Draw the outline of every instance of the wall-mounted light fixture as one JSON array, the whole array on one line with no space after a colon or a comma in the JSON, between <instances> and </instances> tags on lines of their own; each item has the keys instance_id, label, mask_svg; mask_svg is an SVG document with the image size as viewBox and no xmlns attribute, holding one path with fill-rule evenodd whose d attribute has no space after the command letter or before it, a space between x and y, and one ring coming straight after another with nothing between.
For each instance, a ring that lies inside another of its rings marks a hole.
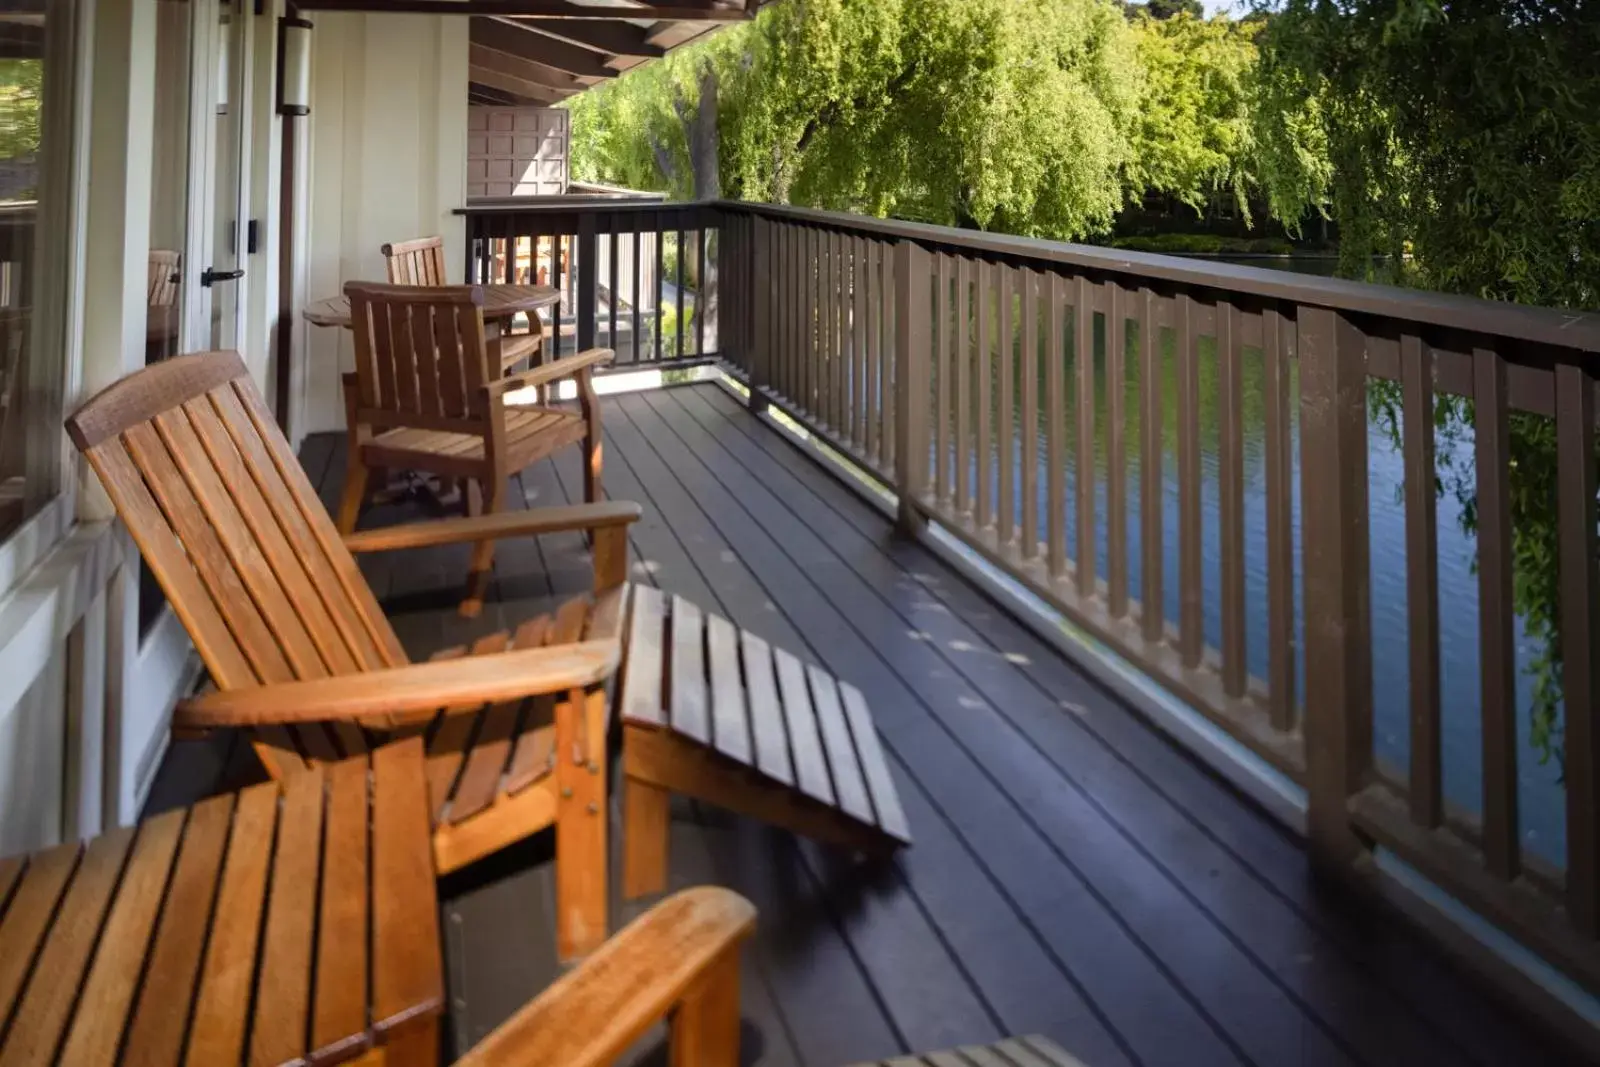
<instances>
[{"instance_id":1,"label":"wall-mounted light fixture","mask_svg":"<svg viewBox=\"0 0 1600 1067\"><path fill-rule=\"evenodd\" d=\"M280 34L279 93L278 112L283 115L309 115L311 79L311 21L290 15L279 20Z\"/></svg>"}]
</instances>

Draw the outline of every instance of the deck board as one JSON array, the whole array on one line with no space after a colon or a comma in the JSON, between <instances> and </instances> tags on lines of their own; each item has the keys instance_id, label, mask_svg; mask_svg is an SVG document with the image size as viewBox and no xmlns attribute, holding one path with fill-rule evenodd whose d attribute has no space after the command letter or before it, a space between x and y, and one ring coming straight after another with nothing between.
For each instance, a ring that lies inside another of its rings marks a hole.
<instances>
[{"instance_id":1,"label":"deck board","mask_svg":"<svg viewBox=\"0 0 1600 1067\"><path fill-rule=\"evenodd\" d=\"M688 599L858 686L871 704L916 842L889 866L856 866L787 835L693 803L673 804L671 886L717 881L747 894L762 912L743 977L746 1062L774 1067L834 1067L1036 1032L1048 1036L1090 1067L1226 1064L1556 1064L1568 1061L1408 931L1316 888L1295 841L922 547L893 536L886 516L716 385L702 385L606 399L605 485L610 497L640 501L645 515L630 531L632 577ZM548 846L513 849L445 883L447 952L462 1046L556 976L552 939L521 937L549 905ZM501 546L483 617L468 624L454 613L465 574L465 551L395 553L362 561L410 653L418 656L515 622L587 587L590 576L583 539L567 534ZM512 507L581 500L578 452L570 450L512 480ZM302 453L323 500L336 500L344 469L343 438L332 434L309 440ZM161 772L161 798L181 797L180 779L217 764L176 747ZM424 517L414 502L366 515L363 526ZM639 910L618 905L619 922Z\"/></svg>"}]
</instances>

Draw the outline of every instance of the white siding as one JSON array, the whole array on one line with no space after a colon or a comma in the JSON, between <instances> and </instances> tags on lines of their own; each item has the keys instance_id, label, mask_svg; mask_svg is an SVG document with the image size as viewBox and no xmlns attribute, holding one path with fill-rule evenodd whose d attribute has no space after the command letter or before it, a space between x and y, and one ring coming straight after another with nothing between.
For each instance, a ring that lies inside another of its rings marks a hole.
<instances>
[{"instance_id":1,"label":"white siding","mask_svg":"<svg viewBox=\"0 0 1600 1067\"><path fill-rule=\"evenodd\" d=\"M311 114L309 120L309 207L304 240L305 298L313 301L338 294L345 280L383 280L381 244L442 233L449 278L459 282L465 253L462 220L451 213L465 204L468 57L467 18L328 12L315 16ZM297 324L296 363L305 369L299 385L304 418L296 421L299 433L344 429L338 373L351 366L348 334Z\"/></svg>"}]
</instances>

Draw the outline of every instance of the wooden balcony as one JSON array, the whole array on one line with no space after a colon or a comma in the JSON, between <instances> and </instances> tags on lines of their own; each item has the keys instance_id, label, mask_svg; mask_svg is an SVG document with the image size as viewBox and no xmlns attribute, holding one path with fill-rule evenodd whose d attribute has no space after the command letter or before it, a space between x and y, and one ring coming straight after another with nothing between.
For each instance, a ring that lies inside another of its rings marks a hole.
<instances>
[{"instance_id":1,"label":"wooden balcony","mask_svg":"<svg viewBox=\"0 0 1600 1067\"><path fill-rule=\"evenodd\" d=\"M604 404L608 493L643 504L632 545L635 578L683 595L857 684L870 698L917 841L887 868L866 867L713 809L683 804L672 820L672 885L731 885L757 903L761 917L743 979L746 1063L830 1067L1025 1033L1046 1033L1090 1067L1223 1064L1557 1064L1576 1061L1387 910L1325 890L1310 875L1303 843L1200 766L924 546L896 534L891 516L721 383L616 395ZM550 863L538 840L458 874L443 885L454 1044L468 1046L555 976ZM364 559L408 650L421 654L507 625L591 580L585 547L576 536L502 545L485 614L469 623L455 613L466 556L434 549ZM256 774L248 747L223 737L174 745L150 799L154 811ZM581 498L574 453L524 473L511 500L531 506ZM330 434L307 441L302 460L330 506L341 489L344 439ZM370 526L419 517L423 506L408 502L368 514ZM660 1062L651 1038L634 1062Z\"/></svg>"}]
</instances>

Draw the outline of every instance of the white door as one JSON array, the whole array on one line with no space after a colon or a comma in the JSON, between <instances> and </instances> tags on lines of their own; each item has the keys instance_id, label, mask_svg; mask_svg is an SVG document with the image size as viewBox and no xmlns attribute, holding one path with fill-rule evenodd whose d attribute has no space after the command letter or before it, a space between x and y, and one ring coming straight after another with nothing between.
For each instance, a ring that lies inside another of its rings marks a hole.
<instances>
[{"instance_id":1,"label":"white door","mask_svg":"<svg viewBox=\"0 0 1600 1067\"><path fill-rule=\"evenodd\" d=\"M247 77L254 17L247 0L198 0L193 4L194 64L191 84L190 165L188 189L188 268L185 279L189 292L184 311L183 351L237 348L245 302L245 268L251 235L246 213L251 79Z\"/></svg>"}]
</instances>

